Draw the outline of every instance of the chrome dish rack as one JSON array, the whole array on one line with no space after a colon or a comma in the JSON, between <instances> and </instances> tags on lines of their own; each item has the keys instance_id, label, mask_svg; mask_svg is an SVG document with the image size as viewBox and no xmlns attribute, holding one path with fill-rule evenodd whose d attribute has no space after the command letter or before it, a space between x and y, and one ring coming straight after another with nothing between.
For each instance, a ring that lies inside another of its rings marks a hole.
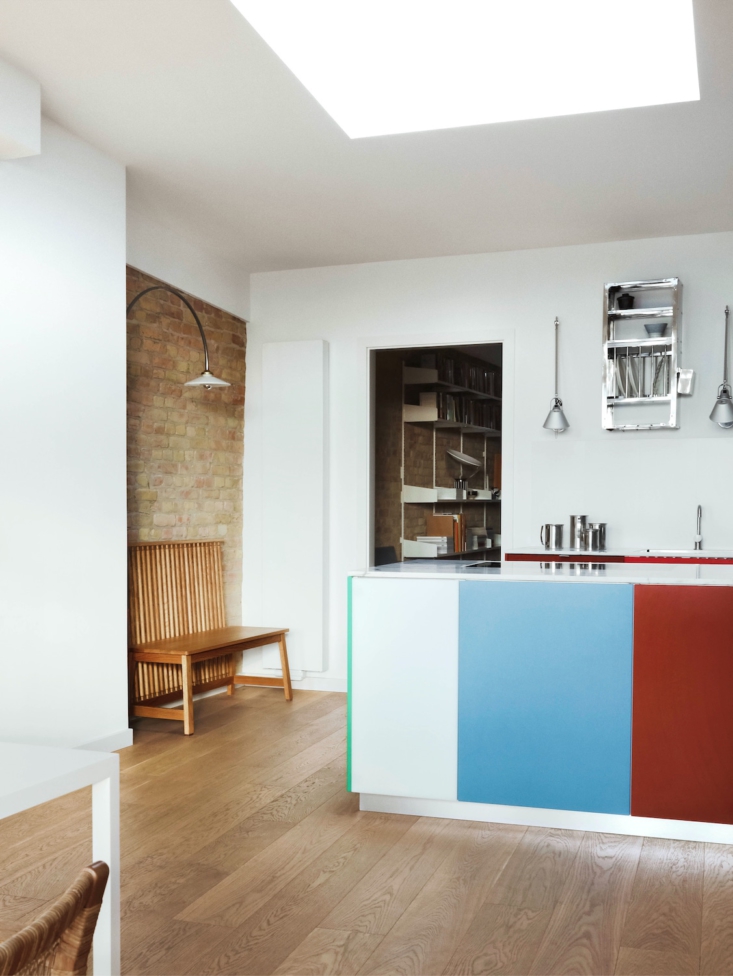
<instances>
[{"instance_id":1,"label":"chrome dish rack","mask_svg":"<svg viewBox=\"0 0 733 976\"><path fill-rule=\"evenodd\" d=\"M678 429L677 400L679 393L691 393L692 371L679 368L682 285L678 277L654 280L606 284L604 292L602 423L606 430L621 430ZM638 412L628 409L636 407L648 408L652 403L669 408L662 419L652 419L648 422L639 422ZM651 337L642 335L644 324L655 321L666 324L666 335ZM638 307L620 308L618 300L621 294L629 294L643 303ZM643 306L649 299L649 293L663 298L666 302Z\"/></svg>"}]
</instances>

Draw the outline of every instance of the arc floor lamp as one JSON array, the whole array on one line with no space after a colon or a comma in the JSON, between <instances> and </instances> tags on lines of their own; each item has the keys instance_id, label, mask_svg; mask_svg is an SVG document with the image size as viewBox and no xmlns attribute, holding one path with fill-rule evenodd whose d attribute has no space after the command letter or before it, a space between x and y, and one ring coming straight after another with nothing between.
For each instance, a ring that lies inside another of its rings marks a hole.
<instances>
[{"instance_id":1,"label":"arc floor lamp","mask_svg":"<svg viewBox=\"0 0 733 976\"><path fill-rule=\"evenodd\" d=\"M168 292L179 298L192 313L200 334L204 351L204 370L201 375L183 384L191 387L202 386L207 389L214 387L227 387L231 384L213 375L209 368L209 355L207 342L202 324L195 310L188 299L181 293L172 287L164 285L156 285L145 289L134 297L127 307L127 316L141 298L152 291L161 290Z\"/></svg>"}]
</instances>

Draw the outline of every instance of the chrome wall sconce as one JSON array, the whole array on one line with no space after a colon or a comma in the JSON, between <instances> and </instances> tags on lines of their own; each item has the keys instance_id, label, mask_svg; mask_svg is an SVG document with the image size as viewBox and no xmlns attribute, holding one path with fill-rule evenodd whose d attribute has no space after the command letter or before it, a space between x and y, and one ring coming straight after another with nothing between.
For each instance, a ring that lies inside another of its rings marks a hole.
<instances>
[{"instance_id":1,"label":"chrome wall sconce","mask_svg":"<svg viewBox=\"0 0 733 976\"><path fill-rule=\"evenodd\" d=\"M564 413L562 401L558 394L558 372L559 328L559 320L556 316L554 323L555 333L555 351L554 394L550 411L543 425L544 428L555 432L556 435L569 428L569 423Z\"/></svg>"},{"instance_id":2,"label":"chrome wall sconce","mask_svg":"<svg viewBox=\"0 0 733 976\"><path fill-rule=\"evenodd\" d=\"M209 369L209 355L207 342L201 322L194 308L184 295L171 287L163 285L156 285L143 290L133 298L127 307L127 316L136 303L145 295L155 290L164 290L178 297L192 313L200 334L204 351L204 370L202 374L183 385L192 387L201 386L208 390L214 387L227 387L231 384L213 375Z\"/></svg>"},{"instance_id":3,"label":"chrome wall sconce","mask_svg":"<svg viewBox=\"0 0 733 976\"><path fill-rule=\"evenodd\" d=\"M718 389L716 402L710 415L710 420L726 429L733 427L733 403L731 387L728 381L728 340L729 308L727 304L724 311L725 317L724 344L723 375L723 382Z\"/></svg>"}]
</instances>

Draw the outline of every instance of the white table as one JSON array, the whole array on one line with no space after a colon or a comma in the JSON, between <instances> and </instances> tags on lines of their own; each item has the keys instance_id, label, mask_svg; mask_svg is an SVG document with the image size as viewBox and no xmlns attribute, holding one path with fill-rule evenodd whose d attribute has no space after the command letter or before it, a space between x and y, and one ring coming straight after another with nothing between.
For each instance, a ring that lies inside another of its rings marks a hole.
<instances>
[{"instance_id":1,"label":"white table","mask_svg":"<svg viewBox=\"0 0 733 976\"><path fill-rule=\"evenodd\" d=\"M93 860L104 860L111 869L95 933L93 959L95 976L117 976L120 972L120 882L119 877L120 855L119 826L119 758L116 754L82 750L0 742L0 819L14 814L90 785L92 789L93 836L92 840Z\"/></svg>"}]
</instances>

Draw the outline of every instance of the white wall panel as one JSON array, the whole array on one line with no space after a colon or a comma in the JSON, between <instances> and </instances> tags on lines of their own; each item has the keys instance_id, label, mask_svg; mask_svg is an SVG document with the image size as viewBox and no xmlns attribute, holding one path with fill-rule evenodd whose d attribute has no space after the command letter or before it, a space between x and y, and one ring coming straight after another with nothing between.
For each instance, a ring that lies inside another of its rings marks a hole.
<instances>
[{"instance_id":1,"label":"white wall panel","mask_svg":"<svg viewBox=\"0 0 733 976\"><path fill-rule=\"evenodd\" d=\"M39 154L41 150L41 94L40 85L38 81L4 61L0 60L0 159L15 159Z\"/></svg>"},{"instance_id":2,"label":"white wall panel","mask_svg":"<svg viewBox=\"0 0 733 976\"><path fill-rule=\"evenodd\" d=\"M288 643L291 668L322 671L324 667L327 578L327 473L328 455L326 430L328 346L323 340L265 343L262 348L262 463L260 472L262 505L261 535L262 552L262 626L290 627ZM279 667L279 655L271 648L263 654L264 667ZM247 616L247 624L255 623Z\"/></svg>"},{"instance_id":3,"label":"white wall panel","mask_svg":"<svg viewBox=\"0 0 733 976\"><path fill-rule=\"evenodd\" d=\"M43 154L0 163L0 281L4 357L16 367L6 370L0 389L0 439L3 451L0 511L0 740L71 746L101 740L122 746L127 728L127 641L125 396L125 168L51 122L43 120Z\"/></svg>"},{"instance_id":4,"label":"white wall panel","mask_svg":"<svg viewBox=\"0 0 733 976\"><path fill-rule=\"evenodd\" d=\"M133 178L128 184L127 209L127 263L188 293L240 317L249 319L249 276L244 270L200 244L194 234L180 227L172 228L163 225L151 216L150 209L136 191L136 184Z\"/></svg>"},{"instance_id":5,"label":"white wall panel","mask_svg":"<svg viewBox=\"0 0 733 976\"><path fill-rule=\"evenodd\" d=\"M352 596L352 789L358 792L437 799L457 799L458 611L458 581L373 579L354 578Z\"/></svg>"}]
</instances>

